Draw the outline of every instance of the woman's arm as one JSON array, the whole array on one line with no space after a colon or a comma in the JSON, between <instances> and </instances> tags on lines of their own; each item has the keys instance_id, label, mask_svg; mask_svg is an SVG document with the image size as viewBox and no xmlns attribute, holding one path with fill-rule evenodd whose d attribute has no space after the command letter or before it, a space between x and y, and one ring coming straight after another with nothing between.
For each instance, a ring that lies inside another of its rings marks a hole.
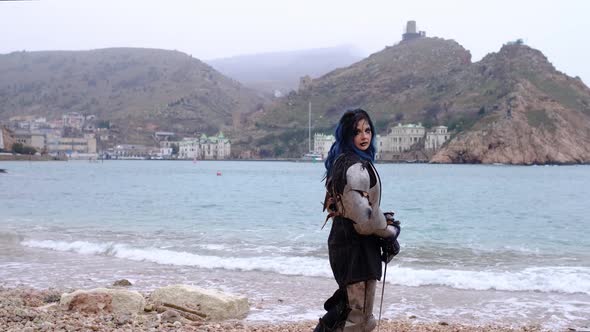
<instances>
[{"instance_id":1,"label":"woman's arm","mask_svg":"<svg viewBox=\"0 0 590 332\"><path fill-rule=\"evenodd\" d=\"M372 206L369 199L370 177L367 169L360 163L356 163L348 168L346 173L347 183L341 198L342 212L343 216L354 221L354 227L357 232L362 235L374 235L385 238L398 235L397 229L388 224L385 216L379 206Z\"/></svg>"}]
</instances>

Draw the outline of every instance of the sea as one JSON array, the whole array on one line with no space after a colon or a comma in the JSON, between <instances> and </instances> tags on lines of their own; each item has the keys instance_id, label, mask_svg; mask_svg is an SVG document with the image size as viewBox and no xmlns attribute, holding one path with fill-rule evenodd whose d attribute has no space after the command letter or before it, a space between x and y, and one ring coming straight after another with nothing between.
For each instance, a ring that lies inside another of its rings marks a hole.
<instances>
[{"instance_id":1,"label":"sea","mask_svg":"<svg viewBox=\"0 0 590 332\"><path fill-rule=\"evenodd\" d=\"M0 203L0 287L58 288L68 290L109 286L123 277L132 283L131 289L146 292L171 284L186 284L219 290L248 297L251 309L246 320L256 322L286 322L318 319L323 313L323 303L337 287L328 264L327 241L331 223L322 228L326 215L322 210L324 166L321 162L253 161L73 161L65 162L0 162ZM459 322L472 324L539 325L550 330L590 329L590 166L545 166L376 164L382 183L382 210L395 212L402 225L400 254L387 266L387 274L377 286L376 316L383 292L382 316L387 319L410 319L427 322Z\"/></svg>"}]
</instances>

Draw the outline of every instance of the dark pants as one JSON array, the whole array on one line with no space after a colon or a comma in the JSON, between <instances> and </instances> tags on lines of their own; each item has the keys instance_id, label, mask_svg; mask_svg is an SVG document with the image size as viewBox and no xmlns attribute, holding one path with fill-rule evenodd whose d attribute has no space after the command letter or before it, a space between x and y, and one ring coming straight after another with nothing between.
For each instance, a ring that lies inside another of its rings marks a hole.
<instances>
[{"instance_id":1,"label":"dark pants","mask_svg":"<svg viewBox=\"0 0 590 332\"><path fill-rule=\"evenodd\" d=\"M338 289L331 298L327 300L324 306L327 312L320 320L313 332L368 332L374 330L376 323L373 313L373 309L375 296L376 280L369 280L348 285L345 289Z\"/></svg>"}]
</instances>

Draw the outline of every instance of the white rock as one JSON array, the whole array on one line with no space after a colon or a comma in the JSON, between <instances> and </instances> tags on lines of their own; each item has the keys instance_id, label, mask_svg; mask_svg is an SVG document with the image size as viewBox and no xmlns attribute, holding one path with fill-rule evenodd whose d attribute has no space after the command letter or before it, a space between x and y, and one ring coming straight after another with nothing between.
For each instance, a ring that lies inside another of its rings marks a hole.
<instances>
[{"instance_id":1,"label":"white rock","mask_svg":"<svg viewBox=\"0 0 590 332\"><path fill-rule=\"evenodd\" d=\"M219 291L192 286L184 285L171 285L156 290L151 294L151 298L154 302L167 303L180 307L206 314L208 320L240 319L245 317L249 310L248 302L247 298L228 294Z\"/></svg>"},{"instance_id":2,"label":"white rock","mask_svg":"<svg viewBox=\"0 0 590 332\"><path fill-rule=\"evenodd\" d=\"M112 307L114 313L129 313L131 314L143 312L145 304L145 299L139 292L122 289L117 289L95 288L97 289L85 290L78 290L71 293L65 293L61 295L60 305L67 307L75 295L85 293L104 293L112 296Z\"/></svg>"}]
</instances>

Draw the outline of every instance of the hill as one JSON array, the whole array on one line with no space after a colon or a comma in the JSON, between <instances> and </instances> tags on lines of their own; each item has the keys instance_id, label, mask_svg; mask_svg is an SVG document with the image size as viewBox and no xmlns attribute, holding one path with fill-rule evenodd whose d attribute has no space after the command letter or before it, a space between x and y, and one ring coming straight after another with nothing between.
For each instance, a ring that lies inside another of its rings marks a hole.
<instances>
[{"instance_id":1,"label":"hill","mask_svg":"<svg viewBox=\"0 0 590 332\"><path fill-rule=\"evenodd\" d=\"M66 112L79 112L86 115L95 114L99 119L113 122L120 130L119 142L141 143L149 142L154 130L163 130L189 134L200 132L211 134L224 129L231 129L233 112L247 113L258 109L264 101L260 96L233 80L224 76L203 62L181 52L153 49L113 48L87 51L16 52L0 56L0 120L5 120L12 116L27 114L57 118Z\"/></svg>"},{"instance_id":2,"label":"hill","mask_svg":"<svg viewBox=\"0 0 590 332\"><path fill-rule=\"evenodd\" d=\"M285 93L297 89L301 77L308 75L312 77L318 77L340 67L345 67L362 59L352 47L346 46L304 50L280 52L264 53L238 56L227 58L216 59L205 61L222 73L239 81L249 87L267 93L272 93L276 90Z\"/></svg>"},{"instance_id":3,"label":"hill","mask_svg":"<svg viewBox=\"0 0 590 332\"><path fill-rule=\"evenodd\" d=\"M467 114L473 124L467 130L460 133L432 158L434 162L502 163L509 164L551 164L590 163L590 89L579 79L570 77L556 70L541 52L525 45L504 45L499 52L488 55L473 67L466 75L473 78L493 82L499 91L494 102L485 104L476 115L472 112ZM473 86L467 93L486 93Z\"/></svg>"},{"instance_id":4,"label":"hill","mask_svg":"<svg viewBox=\"0 0 590 332\"><path fill-rule=\"evenodd\" d=\"M446 125L456 134L433 158L433 162L506 163L516 164L551 163L590 163L590 89L580 81L557 71L540 51L518 43L503 46L499 52L490 54L477 63L471 63L471 54L455 41L436 38L419 38L392 46L346 68L338 69L311 81L297 91L275 102L251 119L253 130L259 130L260 144L270 140L262 134L266 130L273 130L276 137L292 138L279 147L271 147L276 151L294 156L305 151L308 103L311 102L314 116L314 131L331 132L344 109L361 107L370 111L380 134L384 134L390 126L400 122L422 122L425 126Z\"/></svg>"}]
</instances>

